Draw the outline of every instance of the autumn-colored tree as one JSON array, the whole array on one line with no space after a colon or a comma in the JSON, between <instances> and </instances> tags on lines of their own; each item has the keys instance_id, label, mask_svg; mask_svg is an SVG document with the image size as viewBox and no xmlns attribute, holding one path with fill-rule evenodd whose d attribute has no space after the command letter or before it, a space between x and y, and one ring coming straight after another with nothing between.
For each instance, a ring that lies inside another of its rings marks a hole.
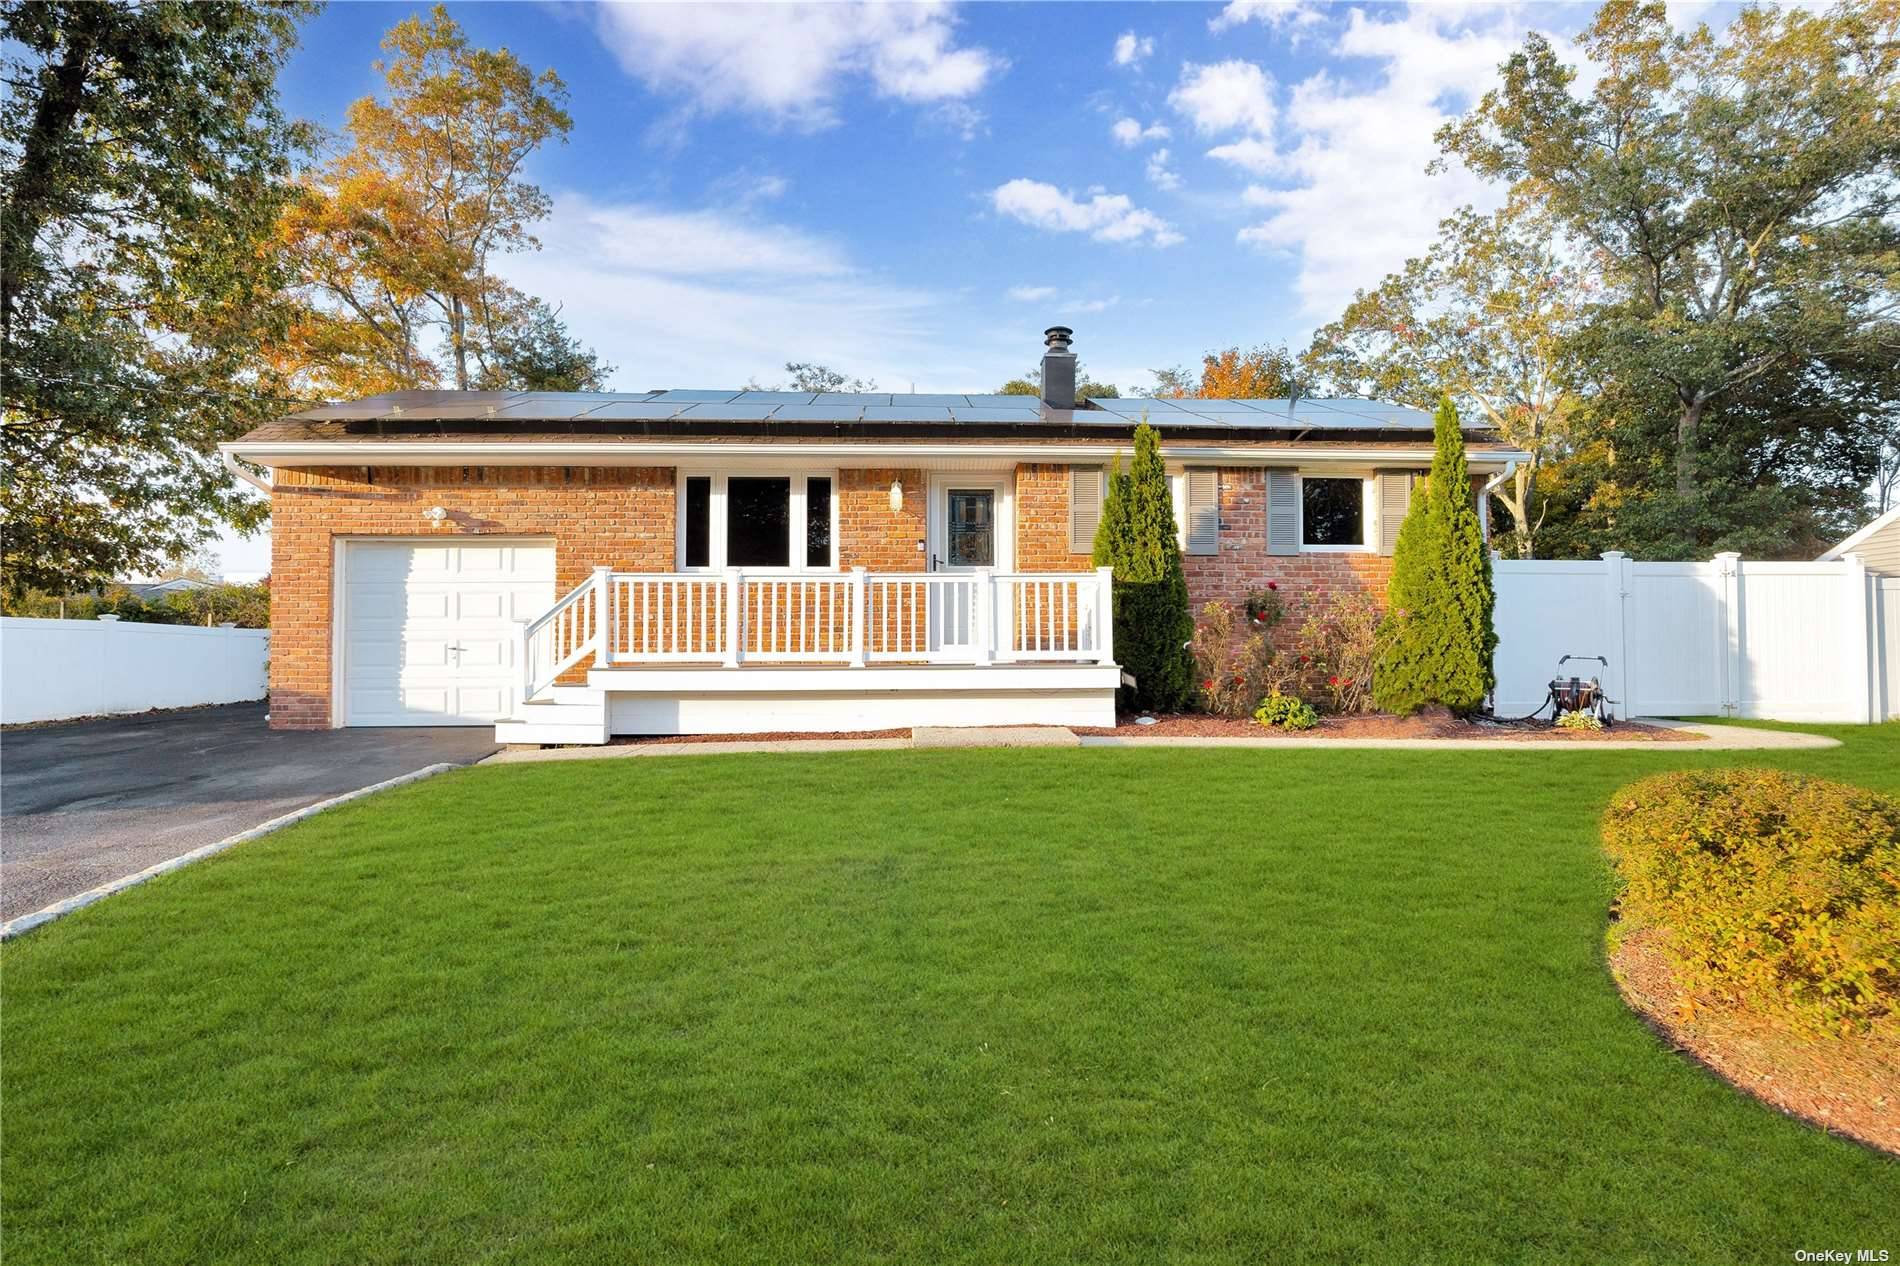
<instances>
[{"instance_id":1,"label":"autumn-colored tree","mask_svg":"<svg viewBox=\"0 0 1900 1266\"><path fill-rule=\"evenodd\" d=\"M1467 409L1481 413L1506 441L1530 454L1497 495L1511 517L1511 539L1520 557L1535 557L1535 536L1548 507L1536 500L1538 476L1544 464L1562 452L1573 420L1584 406L1569 348L1598 285L1564 246L1563 236L1545 213L1523 198L1485 216L1466 207L1441 223L1438 240L1371 291L1359 291L1340 319L1318 330L1302 361L1308 372L1337 394L1392 400L1430 410L1446 392Z\"/></svg>"},{"instance_id":2,"label":"autumn-colored tree","mask_svg":"<svg viewBox=\"0 0 1900 1266\"><path fill-rule=\"evenodd\" d=\"M529 228L549 212L549 196L521 176L526 159L544 142L564 139L570 128L564 84L551 68L535 75L512 51L476 48L439 4L426 19L414 16L393 27L382 44L394 56L376 65L387 81L387 98L365 97L350 107L346 125L348 148L307 179L304 197L280 220L279 240L298 272L279 361L311 389L337 396L448 383L458 389L511 378L509 351L538 340L544 349L554 311L504 286L490 272L494 255L539 247Z\"/></svg>"},{"instance_id":3,"label":"autumn-colored tree","mask_svg":"<svg viewBox=\"0 0 1900 1266\"><path fill-rule=\"evenodd\" d=\"M1290 398L1302 394L1298 368L1286 348L1263 346L1244 351L1237 346L1205 353L1198 376L1186 367L1153 370L1157 379L1152 394L1166 398L1233 399L1240 398Z\"/></svg>"}]
</instances>

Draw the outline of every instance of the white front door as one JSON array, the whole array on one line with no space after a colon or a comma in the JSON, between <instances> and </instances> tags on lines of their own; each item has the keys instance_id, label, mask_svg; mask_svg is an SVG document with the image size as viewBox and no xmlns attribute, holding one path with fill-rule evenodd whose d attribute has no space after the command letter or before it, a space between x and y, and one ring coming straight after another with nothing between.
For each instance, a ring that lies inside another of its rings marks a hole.
<instances>
[{"instance_id":1,"label":"white front door","mask_svg":"<svg viewBox=\"0 0 1900 1266\"><path fill-rule=\"evenodd\" d=\"M341 643L344 724L352 726L488 725L507 714L516 684L514 658L515 623L543 612L555 602L554 548L548 542L350 541L343 547L343 625Z\"/></svg>"},{"instance_id":2,"label":"white front door","mask_svg":"<svg viewBox=\"0 0 1900 1266\"><path fill-rule=\"evenodd\" d=\"M1013 564L1013 532L1008 478L999 476L942 474L931 483L930 568L933 573L973 577L978 570L1010 571ZM929 626L932 650L955 654L973 649L977 633L974 579L966 582L947 580L930 584Z\"/></svg>"}]
</instances>

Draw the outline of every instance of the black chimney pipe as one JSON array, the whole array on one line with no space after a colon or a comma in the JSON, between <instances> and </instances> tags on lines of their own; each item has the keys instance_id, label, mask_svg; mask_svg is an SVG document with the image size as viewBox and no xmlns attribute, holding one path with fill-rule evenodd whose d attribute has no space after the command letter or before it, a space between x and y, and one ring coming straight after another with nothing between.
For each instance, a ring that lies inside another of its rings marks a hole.
<instances>
[{"instance_id":1,"label":"black chimney pipe","mask_svg":"<svg viewBox=\"0 0 1900 1266\"><path fill-rule=\"evenodd\" d=\"M1044 404L1050 409L1069 410L1076 408L1076 357L1070 349L1073 331L1069 327L1055 326L1045 330L1046 351L1042 363L1042 396Z\"/></svg>"}]
</instances>

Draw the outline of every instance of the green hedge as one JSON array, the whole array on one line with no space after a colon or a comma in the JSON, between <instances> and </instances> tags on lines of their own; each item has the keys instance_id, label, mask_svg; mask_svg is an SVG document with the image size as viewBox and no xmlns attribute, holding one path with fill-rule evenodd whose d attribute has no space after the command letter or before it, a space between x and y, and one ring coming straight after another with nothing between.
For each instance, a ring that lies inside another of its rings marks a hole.
<instances>
[{"instance_id":1,"label":"green hedge","mask_svg":"<svg viewBox=\"0 0 1900 1266\"><path fill-rule=\"evenodd\" d=\"M1603 820L1603 842L1619 876L1618 911L1627 928L1663 928L1682 985L1782 1019L1798 1029L1849 1033L1900 1011L1900 802L1853 786L1761 768L1676 772L1645 779L1617 791Z\"/></svg>"}]
</instances>

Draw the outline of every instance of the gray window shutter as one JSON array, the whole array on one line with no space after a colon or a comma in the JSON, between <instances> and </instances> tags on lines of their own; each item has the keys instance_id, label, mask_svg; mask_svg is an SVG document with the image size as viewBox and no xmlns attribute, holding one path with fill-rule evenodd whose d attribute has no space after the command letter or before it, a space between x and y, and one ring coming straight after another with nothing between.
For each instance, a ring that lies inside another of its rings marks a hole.
<instances>
[{"instance_id":1,"label":"gray window shutter","mask_svg":"<svg viewBox=\"0 0 1900 1266\"><path fill-rule=\"evenodd\" d=\"M1069 549L1071 553L1092 554L1094 541L1101 514L1105 481L1102 468L1090 466L1070 466L1069 471Z\"/></svg>"},{"instance_id":2,"label":"gray window shutter","mask_svg":"<svg viewBox=\"0 0 1900 1266\"><path fill-rule=\"evenodd\" d=\"M1296 473L1289 470L1268 470L1267 475L1267 552L1271 555L1296 555L1300 553L1299 481Z\"/></svg>"},{"instance_id":3,"label":"gray window shutter","mask_svg":"<svg viewBox=\"0 0 1900 1266\"><path fill-rule=\"evenodd\" d=\"M1377 477L1378 487L1379 529L1378 552L1383 555L1393 555L1400 528L1409 509L1415 475L1409 472L1382 472Z\"/></svg>"},{"instance_id":4,"label":"gray window shutter","mask_svg":"<svg viewBox=\"0 0 1900 1266\"><path fill-rule=\"evenodd\" d=\"M1185 552L1189 554L1208 555L1219 553L1219 504L1218 471L1211 467L1186 470L1186 513Z\"/></svg>"}]
</instances>

